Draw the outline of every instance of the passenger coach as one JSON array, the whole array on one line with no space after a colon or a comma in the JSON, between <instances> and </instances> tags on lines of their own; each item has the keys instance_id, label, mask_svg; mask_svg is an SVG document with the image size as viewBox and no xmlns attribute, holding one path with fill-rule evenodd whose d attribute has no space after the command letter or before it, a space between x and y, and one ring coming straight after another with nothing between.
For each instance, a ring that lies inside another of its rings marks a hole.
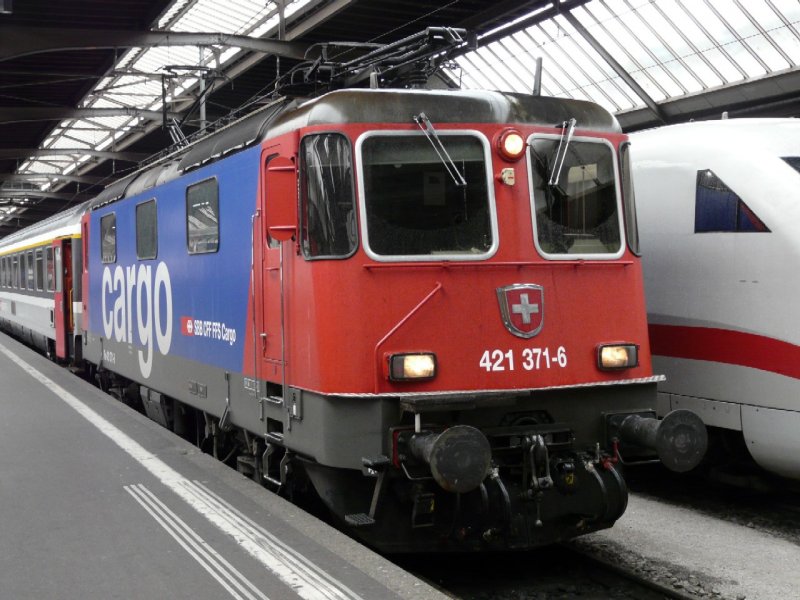
<instances>
[{"instance_id":1,"label":"passenger coach","mask_svg":"<svg viewBox=\"0 0 800 600\"><path fill-rule=\"evenodd\" d=\"M80 278L73 275L81 272L81 258L80 219L86 208L82 204L0 240L0 325L52 357L63 360L80 358L81 320L82 304Z\"/></svg>"}]
</instances>

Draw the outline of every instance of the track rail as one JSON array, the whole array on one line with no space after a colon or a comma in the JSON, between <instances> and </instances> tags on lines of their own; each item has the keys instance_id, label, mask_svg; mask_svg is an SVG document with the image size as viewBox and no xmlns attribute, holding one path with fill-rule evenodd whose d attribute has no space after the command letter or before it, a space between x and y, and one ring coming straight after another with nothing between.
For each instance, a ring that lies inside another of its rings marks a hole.
<instances>
[{"instance_id":1,"label":"track rail","mask_svg":"<svg viewBox=\"0 0 800 600\"><path fill-rule=\"evenodd\" d=\"M697 600L698 596L678 589L672 586L664 584L642 575L631 569L626 568L618 564L604 558L587 550L576 546L569 541L561 545L569 551L580 555L583 559L597 564L599 568L612 573L624 579L644 588L654 591L662 597L674 600Z\"/></svg>"}]
</instances>

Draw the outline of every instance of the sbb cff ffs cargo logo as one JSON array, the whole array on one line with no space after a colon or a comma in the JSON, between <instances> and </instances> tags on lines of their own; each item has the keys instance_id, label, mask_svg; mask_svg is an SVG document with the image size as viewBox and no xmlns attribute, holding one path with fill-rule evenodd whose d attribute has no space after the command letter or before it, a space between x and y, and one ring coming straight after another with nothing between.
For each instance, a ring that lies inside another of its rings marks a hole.
<instances>
[{"instance_id":1,"label":"sbb cff ffs cargo logo","mask_svg":"<svg viewBox=\"0 0 800 600\"><path fill-rule=\"evenodd\" d=\"M542 330L544 313L543 306L543 287L535 284L514 284L496 289L503 323L513 335L523 338L532 338Z\"/></svg>"}]
</instances>

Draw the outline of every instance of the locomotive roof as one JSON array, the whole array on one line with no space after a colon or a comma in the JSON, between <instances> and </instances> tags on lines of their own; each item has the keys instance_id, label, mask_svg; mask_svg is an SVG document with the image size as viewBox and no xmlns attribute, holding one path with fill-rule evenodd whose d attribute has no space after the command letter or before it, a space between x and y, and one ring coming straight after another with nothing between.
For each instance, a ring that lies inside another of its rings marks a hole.
<instances>
[{"instance_id":1,"label":"locomotive roof","mask_svg":"<svg viewBox=\"0 0 800 600\"><path fill-rule=\"evenodd\" d=\"M576 119L577 127L606 132L620 133L621 129L615 117L603 108L591 102L493 91L352 89L334 91L305 102L280 99L163 158L159 161L111 184L89 204L92 208L134 195L179 176L183 173L260 142L296 129L315 125L357 123L412 123L415 115L425 112L433 123L493 123L526 124L555 127L572 118Z\"/></svg>"},{"instance_id":2,"label":"locomotive roof","mask_svg":"<svg viewBox=\"0 0 800 600\"><path fill-rule=\"evenodd\" d=\"M556 126L571 118L577 118L577 127L612 132L622 132L616 118L603 108L591 102L494 91L426 90L349 89L332 92L303 104L295 110L283 112L270 129L270 135L277 135L293 128L322 124L374 122L379 123L413 123L413 117L424 111L433 123L508 123Z\"/></svg>"}]
</instances>

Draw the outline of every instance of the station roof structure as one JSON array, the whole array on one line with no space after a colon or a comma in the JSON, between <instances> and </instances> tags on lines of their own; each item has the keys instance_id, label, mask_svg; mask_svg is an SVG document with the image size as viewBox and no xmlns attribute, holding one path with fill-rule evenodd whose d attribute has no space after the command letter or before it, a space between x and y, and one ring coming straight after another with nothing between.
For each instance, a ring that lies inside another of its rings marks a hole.
<instances>
[{"instance_id":1,"label":"station roof structure","mask_svg":"<svg viewBox=\"0 0 800 600\"><path fill-rule=\"evenodd\" d=\"M139 161L245 105L258 105L315 44L333 41L390 43L432 26L465 28L477 37L477 49L465 48L447 73L461 87L530 92L534 86L537 58L542 58L541 92L546 95L593 100L615 113L625 131L696 119L747 116L797 116L800 111L800 4L795 0L394 0L117 0L72 0L0 0L0 237L89 198L136 167Z\"/></svg>"}]
</instances>

